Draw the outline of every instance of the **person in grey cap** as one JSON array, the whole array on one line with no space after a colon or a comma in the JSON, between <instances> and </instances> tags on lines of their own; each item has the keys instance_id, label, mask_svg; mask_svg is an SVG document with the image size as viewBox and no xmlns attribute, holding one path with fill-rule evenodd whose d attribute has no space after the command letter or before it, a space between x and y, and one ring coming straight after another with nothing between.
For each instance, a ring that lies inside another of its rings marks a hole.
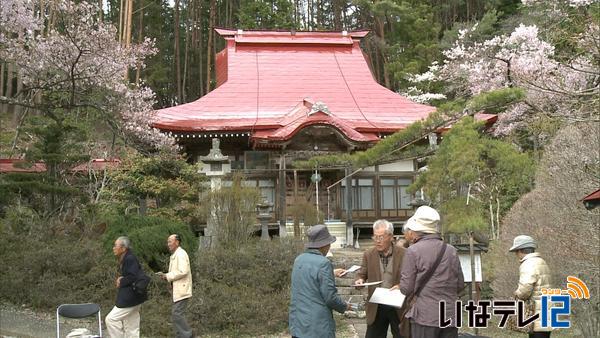
<instances>
[{"instance_id":1,"label":"person in grey cap","mask_svg":"<svg viewBox=\"0 0 600 338\"><path fill-rule=\"evenodd\" d=\"M411 244L405 253L401 268L400 287L401 292L409 298L408 310L405 316L410 320L410 337L415 338L458 338L458 331L456 324L455 303L458 299L458 294L464 287L464 279L456 249L443 241L439 233L439 226L440 216L436 210L427 206L421 206L416 210L414 215L405 223L403 230L406 238ZM441 300L446 301L445 318L451 318L452 322L449 327L440 327L439 305Z\"/></svg>"},{"instance_id":2,"label":"person in grey cap","mask_svg":"<svg viewBox=\"0 0 600 338\"><path fill-rule=\"evenodd\" d=\"M315 225L307 230L308 242L305 252L300 255L295 259L291 280L291 298L289 310L289 330L292 337L305 338L335 338L335 322L333 318L332 310L342 313L350 309L350 304L343 301L337 292L332 264L325 256L329 250L332 243L337 239L331 235L325 225Z\"/></svg>"},{"instance_id":3,"label":"person in grey cap","mask_svg":"<svg viewBox=\"0 0 600 338\"><path fill-rule=\"evenodd\" d=\"M526 301L531 300L535 302L535 309L536 313L540 313L541 309L541 292L542 288L550 288L550 281L551 277L549 267L539 253L535 251L537 247L535 240L531 237L526 235L519 235L514 238L512 246L508 252L514 252L520 261L518 289L514 292L514 296L518 299ZM546 328L542 327L539 319L534 322L533 332L529 333L529 338L541 338L550 337L551 327Z\"/></svg>"}]
</instances>

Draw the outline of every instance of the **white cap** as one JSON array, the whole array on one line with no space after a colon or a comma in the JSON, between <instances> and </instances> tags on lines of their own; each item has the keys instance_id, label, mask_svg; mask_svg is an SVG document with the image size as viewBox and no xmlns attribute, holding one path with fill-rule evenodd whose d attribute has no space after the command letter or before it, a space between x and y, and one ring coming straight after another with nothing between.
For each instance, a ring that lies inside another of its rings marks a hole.
<instances>
[{"instance_id":1,"label":"white cap","mask_svg":"<svg viewBox=\"0 0 600 338\"><path fill-rule=\"evenodd\" d=\"M434 209L428 206L422 206L417 209L412 217L408 219L403 228L404 233L409 230L426 233L439 233L438 224L440 220L440 216L438 212Z\"/></svg>"}]
</instances>

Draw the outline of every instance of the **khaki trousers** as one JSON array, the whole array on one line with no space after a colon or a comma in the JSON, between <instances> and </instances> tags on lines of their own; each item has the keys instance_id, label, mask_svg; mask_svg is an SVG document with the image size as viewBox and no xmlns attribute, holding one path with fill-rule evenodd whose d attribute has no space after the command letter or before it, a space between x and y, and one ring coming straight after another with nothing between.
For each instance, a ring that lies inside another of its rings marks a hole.
<instances>
[{"instance_id":1,"label":"khaki trousers","mask_svg":"<svg viewBox=\"0 0 600 338\"><path fill-rule=\"evenodd\" d=\"M109 338L140 338L140 317L139 310L141 305L136 305L136 306L125 308L119 308L115 306L105 318L105 322Z\"/></svg>"}]
</instances>

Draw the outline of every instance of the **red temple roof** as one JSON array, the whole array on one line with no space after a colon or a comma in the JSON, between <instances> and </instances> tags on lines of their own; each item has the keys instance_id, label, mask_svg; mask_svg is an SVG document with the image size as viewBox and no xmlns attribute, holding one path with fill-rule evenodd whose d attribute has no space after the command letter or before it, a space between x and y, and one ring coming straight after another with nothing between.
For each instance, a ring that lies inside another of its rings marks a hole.
<instances>
[{"instance_id":1,"label":"red temple roof","mask_svg":"<svg viewBox=\"0 0 600 338\"><path fill-rule=\"evenodd\" d=\"M304 127L315 124L332 125L354 142L373 142L379 139L378 133L388 133L395 132L418 120L426 118L436 108L416 103L378 84L373 77L358 42L369 32L304 32L240 31L217 29L218 33L226 40L228 46L216 56L217 88L194 102L158 110L154 126L164 131L190 133L237 131L250 132L251 139L265 141L287 140Z\"/></svg>"}]
</instances>

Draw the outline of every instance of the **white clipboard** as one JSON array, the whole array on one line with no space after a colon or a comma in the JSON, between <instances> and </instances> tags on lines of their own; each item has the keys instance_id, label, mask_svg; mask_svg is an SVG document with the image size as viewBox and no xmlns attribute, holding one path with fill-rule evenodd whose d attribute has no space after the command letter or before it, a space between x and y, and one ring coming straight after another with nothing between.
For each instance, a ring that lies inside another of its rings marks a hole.
<instances>
[{"instance_id":1,"label":"white clipboard","mask_svg":"<svg viewBox=\"0 0 600 338\"><path fill-rule=\"evenodd\" d=\"M387 305L399 308L401 308L403 304L406 296L402 294L399 289L392 290L385 288L377 287L369 300L370 303L373 303Z\"/></svg>"}]
</instances>

